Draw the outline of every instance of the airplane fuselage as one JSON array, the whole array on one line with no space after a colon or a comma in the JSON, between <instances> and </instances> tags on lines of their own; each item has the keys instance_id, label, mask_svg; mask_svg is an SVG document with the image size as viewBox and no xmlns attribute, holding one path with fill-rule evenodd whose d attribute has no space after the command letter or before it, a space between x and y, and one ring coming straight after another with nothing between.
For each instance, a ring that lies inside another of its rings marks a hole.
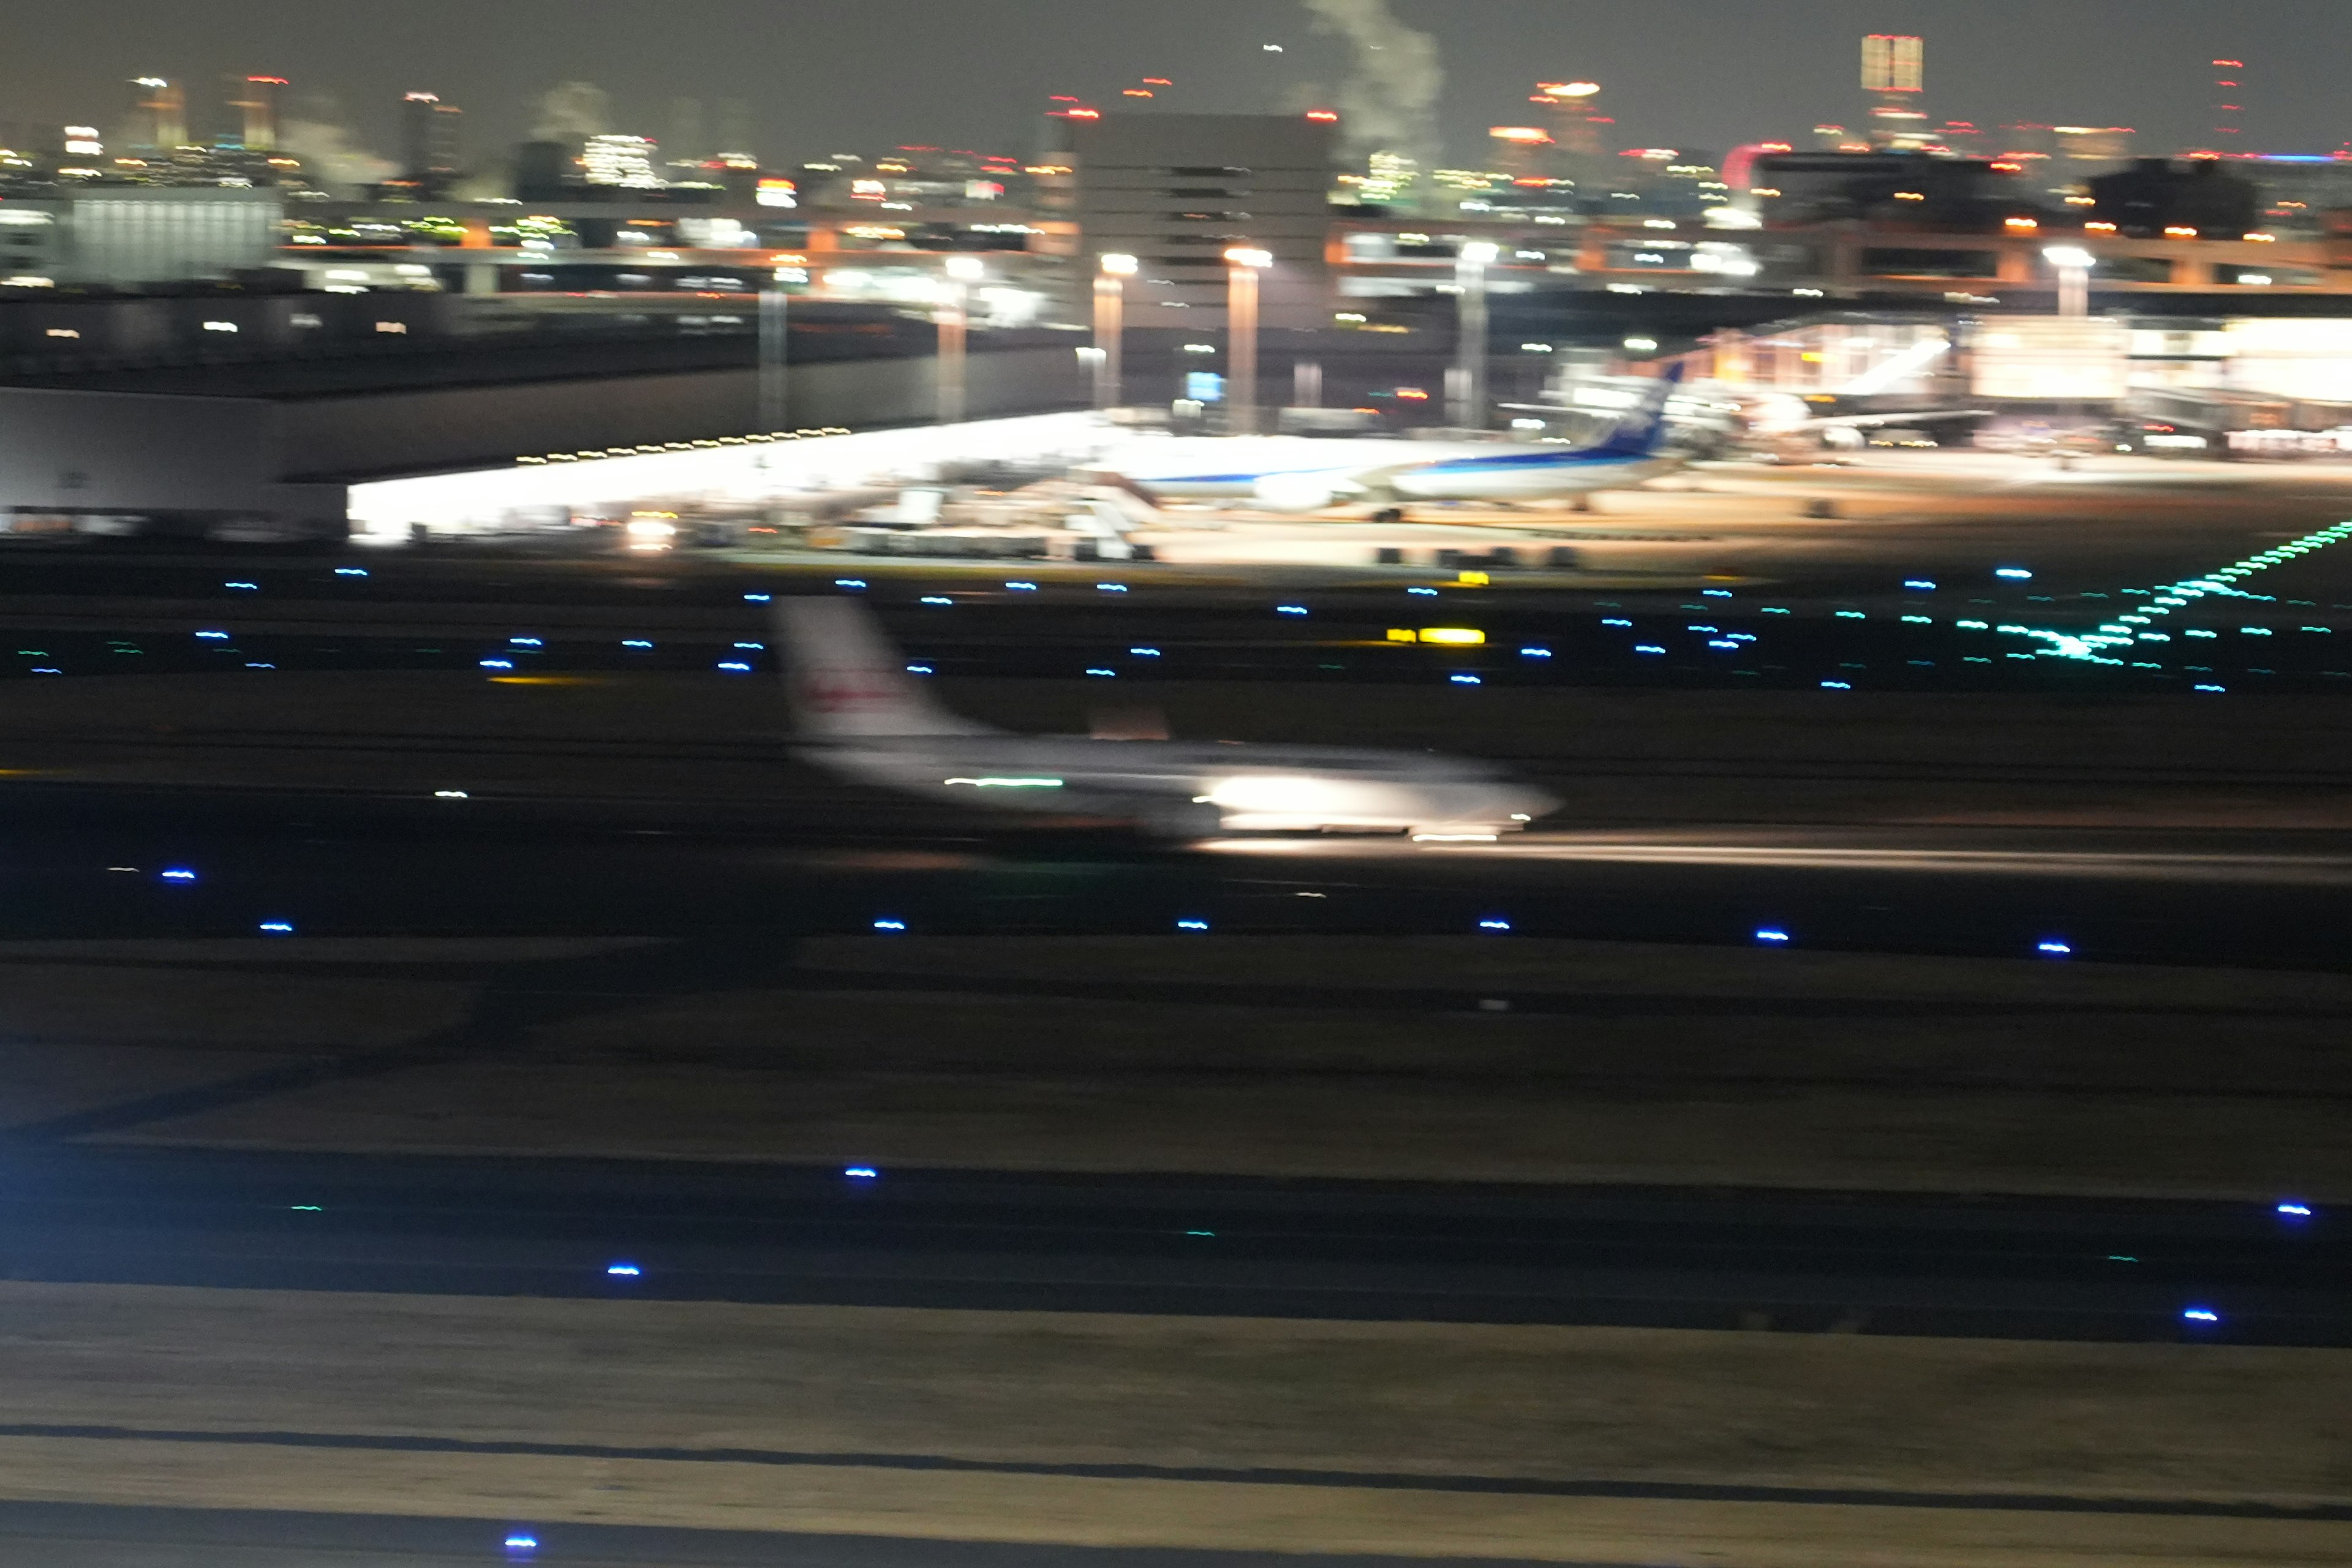
<instances>
[{"instance_id":1,"label":"airplane fuselage","mask_svg":"<svg viewBox=\"0 0 2352 1568\"><path fill-rule=\"evenodd\" d=\"M1174 499L1243 499L1284 510L1311 510L1354 501L1535 500L1567 497L1634 486L1680 467L1677 459L1654 455L1628 455L1553 445L1279 437L1177 438L1131 442L1104 456L1101 463L1154 494Z\"/></svg>"},{"instance_id":2,"label":"airplane fuselage","mask_svg":"<svg viewBox=\"0 0 2352 1568\"><path fill-rule=\"evenodd\" d=\"M1118 817L1172 831L1391 832L1437 836L1482 836L1515 831L1558 803L1492 768L1434 755L1326 748L979 734L835 738L804 745L801 753L812 763L855 782L971 805L1058 816Z\"/></svg>"}]
</instances>

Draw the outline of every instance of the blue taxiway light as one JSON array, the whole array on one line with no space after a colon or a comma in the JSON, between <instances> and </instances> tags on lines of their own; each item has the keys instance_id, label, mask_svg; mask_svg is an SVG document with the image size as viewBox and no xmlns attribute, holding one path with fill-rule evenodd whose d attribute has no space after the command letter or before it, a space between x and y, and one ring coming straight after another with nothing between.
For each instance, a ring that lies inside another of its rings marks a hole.
<instances>
[{"instance_id":1,"label":"blue taxiway light","mask_svg":"<svg viewBox=\"0 0 2352 1568\"><path fill-rule=\"evenodd\" d=\"M197 632L193 635L198 639L222 641L228 640L230 634L225 631L209 630Z\"/></svg>"},{"instance_id":2,"label":"blue taxiway light","mask_svg":"<svg viewBox=\"0 0 2352 1568\"><path fill-rule=\"evenodd\" d=\"M1408 595L1420 596L1438 596L1438 591L1433 588L1420 587L1407 589Z\"/></svg>"},{"instance_id":3,"label":"blue taxiway light","mask_svg":"<svg viewBox=\"0 0 2352 1568\"><path fill-rule=\"evenodd\" d=\"M835 586L846 590L865 590L868 585L865 579L835 579Z\"/></svg>"},{"instance_id":4,"label":"blue taxiway light","mask_svg":"<svg viewBox=\"0 0 2352 1568\"><path fill-rule=\"evenodd\" d=\"M641 1277L643 1272L640 1267L633 1263L618 1262L607 1266L605 1272L608 1277L634 1279Z\"/></svg>"},{"instance_id":5,"label":"blue taxiway light","mask_svg":"<svg viewBox=\"0 0 2352 1568\"><path fill-rule=\"evenodd\" d=\"M1663 656L1666 651L1664 647L1654 645L1637 645L1633 650L1637 655L1651 656Z\"/></svg>"},{"instance_id":6,"label":"blue taxiway light","mask_svg":"<svg viewBox=\"0 0 2352 1568\"><path fill-rule=\"evenodd\" d=\"M1177 929L1189 931L1204 932L1211 929L1209 921L1202 919L1189 918L1177 920L1176 923Z\"/></svg>"},{"instance_id":7,"label":"blue taxiway light","mask_svg":"<svg viewBox=\"0 0 2352 1568\"><path fill-rule=\"evenodd\" d=\"M1936 591L1937 585L1934 581L1922 579L1905 580L1903 586L1909 590L1927 592Z\"/></svg>"},{"instance_id":8,"label":"blue taxiway light","mask_svg":"<svg viewBox=\"0 0 2352 1568\"><path fill-rule=\"evenodd\" d=\"M511 660L498 658L489 658L479 661L479 667L488 669L500 669L510 670L516 668Z\"/></svg>"},{"instance_id":9,"label":"blue taxiway light","mask_svg":"<svg viewBox=\"0 0 2352 1568\"><path fill-rule=\"evenodd\" d=\"M878 1179L879 1171L873 1167L859 1165L845 1166L842 1174L847 1179L867 1181Z\"/></svg>"},{"instance_id":10,"label":"blue taxiway light","mask_svg":"<svg viewBox=\"0 0 2352 1568\"><path fill-rule=\"evenodd\" d=\"M1116 678L1117 672L1113 669L1102 668L1090 668L1085 672L1088 677L1097 678Z\"/></svg>"},{"instance_id":11,"label":"blue taxiway light","mask_svg":"<svg viewBox=\"0 0 2352 1568\"><path fill-rule=\"evenodd\" d=\"M1513 929L1510 921L1500 919L1485 919L1478 922L1479 929L1483 931L1500 932L1508 932Z\"/></svg>"},{"instance_id":12,"label":"blue taxiway light","mask_svg":"<svg viewBox=\"0 0 2352 1568\"><path fill-rule=\"evenodd\" d=\"M1035 583L1024 581L1008 581L1003 585L1008 591L1020 592L1039 592L1038 586Z\"/></svg>"},{"instance_id":13,"label":"blue taxiway light","mask_svg":"<svg viewBox=\"0 0 2352 1568\"><path fill-rule=\"evenodd\" d=\"M1126 584L1115 583L1100 583L1096 585L1098 591L1108 593L1124 594L1129 591Z\"/></svg>"},{"instance_id":14,"label":"blue taxiway light","mask_svg":"<svg viewBox=\"0 0 2352 1568\"><path fill-rule=\"evenodd\" d=\"M2273 1211L2282 1217L2293 1220L2307 1219L2313 1216L2314 1211L2310 1205L2299 1201L2289 1200L2279 1202Z\"/></svg>"},{"instance_id":15,"label":"blue taxiway light","mask_svg":"<svg viewBox=\"0 0 2352 1568\"><path fill-rule=\"evenodd\" d=\"M2218 1324L2221 1320L2220 1313L2210 1309L2200 1307L2190 1307L2183 1310L2180 1315L2184 1321L2203 1324Z\"/></svg>"},{"instance_id":16,"label":"blue taxiway light","mask_svg":"<svg viewBox=\"0 0 2352 1568\"><path fill-rule=\"evenodd\" d=\"M908 673L924 676L935 675L936 671L934 667L927 664L910 664L906 667Z\"/></svg>"},{"instance_id":17,"label":"blue taxiway light","mask_svg":"<svg viewBox=\"0 0 2352 1568\"><path fill-rule=\"evenodd\" d=\"M525 1534L514 1534L505 1538L503 1544L509 1552L530 1552L538 1550L539 1542L535 1537Z\"/></svg>"},{"instance_id":18,"label":"blue taxiway light","mask_svg":"<svg viewBox=\"0 0 2352 1568\"><path fill-rule=\"evenodd\" d=\"M1723 590L1704 590L1701 596L1717 597L1728 599L1734 596L1732 591Z\"/></svg>"},{"instance_id":19,"label":"blue taxiway light","mask_svg":"<svg viewBox=\"0 0 2352 1568\"><path fill-rule=\"evenodd\" d=\"M2037 945L2037 952L2047 956L2059 957L2071 956L2074 951L2069 943L2062 940L2052 939L2040 942Z\"/></svg>"},{"instance_id":20,"label":"blue taxiway light","mask_svg":"<svg viewBox=\"0 0 2352 1568\"><path fill-rule=\"evenodd\" d=\"M223 584L225 589L238 591L258 591L259 585L256 583L238 581L229 581Z\"/></svg>"},{"instance_id":21,"label":"blue taxiway light","mask_svg":"<svg viewBox=\"0 0 2352 1568\"><path fill-rule=\"evenodd\" d=\"M1156 647L1134 647L1128 650L1130 656L1141 658L1162 658L1162 650Z\"/></svg>"},{"instance_id":22,"label":"blue taxiway light","mask_svg":"<svg viewBox=\"0 0 2352 1568\"><path fill-rule=\"evenodd\" d=\"M1475 686L1483 684L1482 679L1475 675L1456 673L1450 677L1450 683L1465 686Z\"/></svg>"},{"instance_id":23,"label":"blue taxiway light","mask_svg":"<svg viewBox=\"0 0 2352 1568\"><path fill-rule=\"evenodd\" d=\"M643 639L626 639L621 645L625 648L639 650L651 650L656 646L653 641Z\"/></svg>"},{"instance_id":24,"label":"blue taxiway light","mask_svg":"<svg viewBox=\"0 0 2352 1568\"><path fill-rule=\"evenodd\" d=\"M268 921L260 923L257 929L264 933L278 935L293 935L296 929L292 923L285 921Z\"/></svg>"},{"instance_id":25,"label":"blue taxiway light","mask_svg":"<svg viewBox=\"0 0 2352 1568\"><path fill-rule=\"evenodd\" d=\"M1849 682L1834 680L1824 680L1820 683L1821 689L1830 690L1843 690L1849 691L1853 689Z\"/></svg>"},{"instance_id":26,"label":"blue taxiway light","mask_svg":"<svg viewBox=\"0 0 2352 1568\"><path fill-rule=\"evenodd\" d=\"M198 879L197 873L192 869L181 868L173 868L161 871L160 876L162 879L173 882L193 883Z\"/></svg>"},{"instance_id":27,"label":"blue taxiway light","mask_svg":"<svg viewBox=\"0 0 2352 1568\"><path fill-rule=\"evenodd\" d=\"M745 603L765 604L772 602L772 596L766 594L745 594L743 599Z\"/></svg>"},{"instance_id":28,"label":"blue taxiway light","mask_svg":"<svg viewBox=\"0 0 2352 1568\"><path fill-rule=\"evenodd\" d=\"M1519 651L1521 658L1538 659L1548 659L1553 657L1553 652L1549 647L1522 647Z\"/></svg>"},{"instance_id":29,"label":"blue taxiway light","mask_svg":"<svg viewBox=\"0 0 2352 1568\"><path fill-rule=\"evenodd\" d=\"M339 576L363 578L369 576L368 571L364 569L345 567L335 569L335 574Z\"/></svg>"},{"instance_id":30,"label":"blue taxiway light","mask_svg":"<svg viewBox=\"0 0 2352 1568\"><path fill-rule=\"evenodd\" d=\"M718 670L736 674L751 673L752 668L750 664L739 661L720 661L716 667Z\"/></svg>"},{"instance_id":31,"label":"blue taxiway light","mask_svg":"<svg viewBox=\"0 0 2352 1568\"><path fill-rule=\"evenodd\" d=\"M941 595L924 595L920 601L923 605L938 606L952 606L954 602L951 597Z\"/></svg>"},{"instance_id":32,"label":"blue taxiway light","mask_svg":"<svg viewBox=\"0 0 2352 1568\"><path fill-rule=\"evenodd\" d=\"M897 919L884 918L877 919L872 922L873 929L878 931L894 932L904 932L908 928L906 922Z\"/></svg>"},{"instance_id":33,"label":"blue taxiway light","mask_svg":"<svg viewBox=\"0 0 2352 1568\"><path fill-rule=\"evenodd\" d=\"M1754 933L1755 940L1759 942L1770 944L1786 944L1791 941L1790 933L1779 928L1764 927L1757 930Z\"/></svg>"},{"instance_id":34,"label":"blue taxiway light","mask_svg":"<svg viewBox=\"0 0 2352 1568\"><path fill-rule=\"evenodd\" d=\"M2016 567L2004 567L1996 569L1995 575L2004 579L2018 581L2031 580L2034 574L2027 569Z\"/></svg>"}]
</instances>

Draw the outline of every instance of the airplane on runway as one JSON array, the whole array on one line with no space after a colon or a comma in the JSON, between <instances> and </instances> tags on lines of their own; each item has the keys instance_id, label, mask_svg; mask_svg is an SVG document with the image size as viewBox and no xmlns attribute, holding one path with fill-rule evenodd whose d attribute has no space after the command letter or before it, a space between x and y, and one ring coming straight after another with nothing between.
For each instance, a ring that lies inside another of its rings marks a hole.
<instances>
[{"instance_id":1,"label":"airplane on runway","mask_svg":"<svg viewBox=\"0 0 2352 1568\"><path fill-rule=\"evenodd\" d=\"M1737 388L1722 388L1727 401L1716 406L1735 412L1718 426L1720 441L1753 446L1783 461L1797 461L1819 452L1857 450L1867 446L1869 431L1990 417L1989 409L1933 409L1882 413L1820 414L1797 395L1782 393L1756 394ZM1557 403L1513 404L1501 405L1507 411L1550 416L1589 415L1590 410Z\"/></svg>"},{"instance_id":2,"label":"airplane on runway","mask_svg":"<svg viewBox=\"0 0 2352 1568\"><path fill-rule=\"evenodd\" d=\"M1282 437L1141 438L1115 447L1096 463L1154 497L1236 499L1275 512L1312 512L1341 505L1370 504L1401 521L1402 505L1416 500L1507 501L1568 499L1635 486L1682 467L1684 459L1664 451L1666 403L1683 375L1677 363L1620 421L1608 437L1593 446Z\"/></svg>"},{"instance_id":3,"label":"airplane on runway","mask_svg":"<svg viewBox=\"0 0 2352 1568\"><path fill-rule=\"evenodd\" d=\"M839 776L887 790L1013 812L1119 819L1155 834L1192 838L1223 832L1402 833L1424 841L1487 840L1519 829L1559 803L1485 764L1427 753L1321 747L1017 735L990 729L948 711L908 670L866 606L850 598L780 598L773 610L804 759Z\"/></svg>"}]
</instances>

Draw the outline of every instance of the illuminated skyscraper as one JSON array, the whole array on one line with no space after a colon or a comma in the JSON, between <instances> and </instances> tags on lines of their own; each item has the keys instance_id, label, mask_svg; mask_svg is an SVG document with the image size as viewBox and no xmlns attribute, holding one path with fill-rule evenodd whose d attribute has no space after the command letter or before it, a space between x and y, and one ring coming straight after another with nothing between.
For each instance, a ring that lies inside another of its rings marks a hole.
<instances>
[{"instance_id":1,"label":"illuminated skyscraper","mask_svg":"<svg viewBox=\"0 0 2352 1568\"><path fill-rule=\"evenodd\" d=\"M1601 128L1613 124L1613 121L1598 113L1597 98L1601 89L1599 83L1585 81L1540 84L1534 101L1551 110L1549 130L1552 141L1569 158L1595 159L1608 155L1607 141Z\"/></svg>"},{"instance_id":2,"label":"illuminated skyscraper","mask_svg":"<svg viewBox=\"0 0 2352 1568\"><path fill-rule=\"evenodd\" d=\"M1552 177L1554 141L1540 126L1499 126L1490 129L1491 147L1487 167L1514 180Z\"/></svg>"},{"instance_id":3,"label":"illuminated skyscraper","mask_svg":"<svg viewBox=\"0 0 2352 1568\"><path fill-rule=\"evenodd\" d=\"M2235 59L2216 59L2211 62L2215 72L2213 149L2225 153L2240 150L2242 144L2242 82L2245 62Z\"/></svg>"},{"instance_id":4,"label":"illuminated skyscraper","mask_svg":"<svg viewBox=\"0 0 2352 1568\"><path fill-rule=\"evenodd\" d=\"M2131 160L2132 127L2056 126L2052 129L2055 157L2065 175L2083 177L2120 166Z\"/></svg>"},{"instance_id":5,"label":"illuminated skyscraper","mask_svg":"<svg viewBox=\"0 0 2352 1568\"><path fill-rule=\"evenodd\" d=\"M1924 42L1916 36L1871 35L1863 39L1863 86L1866 91L1881 94L1907 94L1924 91Z\"/></svg>"},{"instance_id":6,"label":"illuminated skyscraper","mask_svg":"<svg viewBox=\"0 0 2352 1568\"><path fill-rule=\"evenodd\" d=\"M166 151L187 144L187 133L184 92L180 87L160 77L137 78L132 84L139 91L129 132L124 140L131 147L144 151Z\"/></svg>"},{"instance_id":7,"label":"illuminated skyscraper","mask_svg":"<svg viewBox=\"0 0 2352 1568\"><path fill-rule=\"evenodd\" d=\"M406 93L402 105L402 160L404 178L417 184L423 194L438 195L459 173L461 110L426 91Z\"/></svg>"},{"instance_id":8,"label":"illuminated skyscraper","mask_svg":"<svg viewBox=\"0 0 2352 1568\"><path fill-rule=\"evenodd\" d=\"M587 138L583 154L585 178L588 184L635 189L659 189L667 186L655 166L656 144L651 138L624 134L605 134Z\"/></svg>"},{"instance_id":9,"label":"illuminated skyscraper","mask_svg":"<svg viewBox=\"0 0 2352 1568\"><path fill-rule=\"evenodd\" d=\"M1602 89L1597 82L1580 80L1541 83L1530 100L1547 110L1541 129L1549 138L1531 150L1536 153L1531 172L1551 179L1570 181L1589 193L1604 187L1612 173L1609 132L1614 120L1599 112L1598 97Z\"/></svg>"},{"instance_id":10,"label":"illuminated skyscraper","mask_svg":"<svg viewBox=\"0 0 2352 1568\"><path fill-rule=\"evenodd\" d=\"M1924 89L1924 41L1916 36L1870 35L1862 40L1862 87L1873 97L1871 143L1883 148L1920 144L1927 118L1918 106Z\"/></svg>"},{"instance_id":11,"label":"illuminated skyscraper","mask_svg":"<svg viewBox=\"0 0 2352 1568\"><path fill-rule=\"evenodd\" d=\"M248 153L268 153L278 150L278 97L289 83L281 78L252 76L241 79L230 77L228 107L239 115L239 146Z\"/></svg>"}]
</instances>

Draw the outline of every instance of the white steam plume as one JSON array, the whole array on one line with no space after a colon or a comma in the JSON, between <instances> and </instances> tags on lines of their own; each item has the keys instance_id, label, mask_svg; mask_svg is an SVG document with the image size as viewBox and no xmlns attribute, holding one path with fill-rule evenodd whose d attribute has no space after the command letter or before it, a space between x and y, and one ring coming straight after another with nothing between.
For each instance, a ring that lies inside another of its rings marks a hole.
<instances>
[{"instance_id":1,"label":"white steam plume","mask_svg":"<svg viewBox=\"0 0 2352 1568\"><path fill-rule=\"evenodd\" d=\"M536 141L579 142L609 131L610 96L592 83L574 81L563 83L545 93L540 100L531 138Z\"/></svg>"},{"instance_id":2,"label":"white steam plume","mask_svg":"<svg viewBox=\"0 0 2352 1568\"><path fill-rule=\"evenodd\" d=\"M1318 31L1338 35L1348 41L1353 51L1353 71L1334 106L1340 113L1346 155L1359 166L1374 152L1389 152L1413 158L1426 170L1439 163L1442 151L1435 115L1445 76L1434 37L1402 26L1391 11L1387 0L1301 0Z\"/></svg>"},{"instance_id":3,"label":"white steam plume","mask_svg":"<svg viewBox=\"0 0 2352 1568\"><path fill-rule=\"evenodd\" d=\"M340 101L329 93L311 93L299 101L278 129L278 150L300 161L311 183L338 195L354 195L361 187L393 178L401 173L397 164L360 145Z\"/></svg>"}]
</instances>

